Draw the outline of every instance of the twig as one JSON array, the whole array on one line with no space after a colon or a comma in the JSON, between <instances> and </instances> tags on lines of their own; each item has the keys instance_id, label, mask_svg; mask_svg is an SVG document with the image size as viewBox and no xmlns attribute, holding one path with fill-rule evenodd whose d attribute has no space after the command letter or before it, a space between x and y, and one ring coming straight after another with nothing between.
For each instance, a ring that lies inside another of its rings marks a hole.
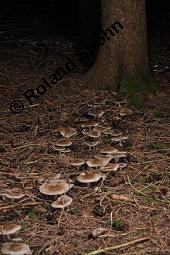
<instances>
[{"instance_id":1,"label":"twig","mask_svg":"<svg viewBox=\"0 0 170 255\"><path fill-rule=\"evenodd\" d=\"M18 204L20 205L13 204L15 205L10 205L2 207L0 207L0 211L8 210L9 209L13 209L14 207L14 209L18 208L22 207L21 208L25 207L34 206L40 205L43 203L41 202L35 202L37 203L30 202L32 203Z\"/></svg>"},{"instance_id":2,"label":"twig","mask_svg":"<svg viewBox=\"0 0 170 255\"><path fill-rule=\"evenodd\" d=\"M134 240L129 242L114 246L105 248L104 249L100 249L89 253L85 255L96 255L101 253L104 252L118 249L132 245L134 245L138 243L144 242L149 240L149 239L147 236L146 238L142 238Z\"/></svg>"}]
</instances>

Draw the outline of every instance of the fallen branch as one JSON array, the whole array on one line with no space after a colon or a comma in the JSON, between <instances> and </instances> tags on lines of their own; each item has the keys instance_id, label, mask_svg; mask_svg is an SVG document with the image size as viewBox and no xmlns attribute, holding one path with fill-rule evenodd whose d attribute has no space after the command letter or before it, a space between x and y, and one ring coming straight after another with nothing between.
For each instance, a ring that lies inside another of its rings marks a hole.
<instances>
[{"instance_id":1,"label":"fallen branch","mask_svg":"<svg viewBox=\"0 0 170 255\"><path fill-rule=\"evenodd\" d=\"M114 250L122 248L129 246L134 245L138 243L144 242L149 240L149 239L147 236L146 238L142 238L134 240L129 242L114 246L105 248L104 249L100 249L89 253L85 255L95 255L99 254L103 252Z\"/></svg>"}]
</instances>

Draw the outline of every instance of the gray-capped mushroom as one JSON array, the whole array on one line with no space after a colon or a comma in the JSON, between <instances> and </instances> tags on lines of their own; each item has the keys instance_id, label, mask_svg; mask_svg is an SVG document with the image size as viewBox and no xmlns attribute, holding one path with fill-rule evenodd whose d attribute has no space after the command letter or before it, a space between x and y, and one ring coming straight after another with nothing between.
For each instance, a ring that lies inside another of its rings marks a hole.
<instances>
[{"instance_id":1,"label":"gray-capped mushroom","mask_svg":"<svg viewBox=\"0 0 170 255\"><path fill-rule=\"evenodd\" d=\"M66 138L62 138L60 139L54 144L60 147L66 147L71 145L72 143L72 141L70 139Z\"/></svg>"},{"instance_id":2,"label":"gray-capped mushroom","mask_svg":"<svg viewBox=\"0 0 170 255\"><path fill-rule=\"evenodd\" d=\"M1 250L2 254L15 255L22 255L31 254L31 251L28 245L28 244L23 243L7 242L8 243L4 243Z\"/></svg>"},{"instance_id":3,"label":"gray-capped mushroom","mask_svg":"<svg viewBox=\"0 0 170 255\"><path fill-rule=\"evenodd\" d=\"M61 195L65 193L70 189L70 185L65 182L67 181L61 180L58 181L53 183L45 183L40 186L39 189L40 192L46 195Z\"/></svg>"},{"instance_id":4,"label":"gray-capped mushroom","mask_svg":"<svg viewBox=\"0 0 170 255\"><path fill-rule=\"evenodd\" d=\"M110 139L114 142L119 142L119 145L122 146L123 146L123 141L127 140L129 138L126 136L121 136L117 137L113 137Z\"/></svg>"},{"instance_id":5,"label":"gray-capped mushroom","mask_svg":"<svg viewBox=\"0 0 170 255\"><path fill-rule=\"evenodd\" d=\"M101 132L92 130L85 130L81 132L86 136L93 138L99 138L101 136Z\"/></svg>"},{"instance_id":6,"label":"gray-capped mushroom","mask_svg":"<svg viewBox=\"0 0 170 255\"><path fill-rule=\"evenodd\" d=\"M7 224L0 225L0 234L5 235L10 235L15 233L21 229L21 225L13 223L5 223Z\"/></svg>"},{"instance_id":7,"label":"gray-capped mushroom","mask_svg":"<svg viewBox=\"0 0 170 255\"><path fill-rule=\"evenodd\" d=\"M123 108L119 111L119 115L123 117L124 116L131 115L133 113L131 109L126 108Z\"/></svg>"},{"instance_id":8,"label":"gray-capped mushroom","mask_svg":"<svg viewBox=\"0 0 170 255\"><path fill-rule=\"evenodd\" d=\"M113 147L105 147L101 149L100 152L100 153L105 154L111 154L115 153L119 151L117 148Z\"/></svg>"},{"instance_id":9,"label":"gray-capped mushroom","mask_svg":"<svg viewBox=\"0 0 170 255\"><path fill-rule=\"evenodd\" d=\"M77 130L74 128L63 128L65 127L59 129L60 133L64 136L63 137L67 138L71 138L73 136L77 134Z\"/></svg>"},{"instance_id":10,"label":"gray-capped mushroom","mask_svg":"<svg viewBox=\"0 0 170 255\"><path fill-rule=\"evenodd\" d=\"M50 205L54 208L58 208L62 209L66 207L67 207L72 203L73 199L67 195L63 195L61 196L55 201Z\"/></svg>"},{"instance_id":11,"label":"gray-capped mushroom","mask_svg":"<svg viewBox=\"0 0 170 255\"><path fill-rule=\"evenodd\" d=\"M99 181L102 177L102 174L94 172L88 172L86 173L82 173L77 177L77 181L79 181L81 183L91 183Z\"/></svg>"}]
</instances>

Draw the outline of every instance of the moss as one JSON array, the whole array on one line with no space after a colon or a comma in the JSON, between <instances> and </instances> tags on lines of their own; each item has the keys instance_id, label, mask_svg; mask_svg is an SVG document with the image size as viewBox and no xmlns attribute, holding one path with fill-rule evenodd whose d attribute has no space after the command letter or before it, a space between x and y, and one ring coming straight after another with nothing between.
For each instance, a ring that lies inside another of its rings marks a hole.
<instances>
[{"instance_id":1,"label":"moss","mask_svg":"<svg viewBox=\"0 0 170 255\"><path fill-rule=\"evenodd\" d=\"M158 88L158 87L157 83L153 80L152 76L148 73L146 74L142 74L138 72L134 72L134 74L130 76L128 75L123 75L121 78L118 91L120 96L128 96L132 105L136 108L141 110L145 110L146 108L145 99L146 101L146 95L149 93L155 93Z\"/></svg>"},{"instance_id":2,"label":"moss","mask_svg":"<svg viewBox=\"0 0 170 255\"><path fill-rule=\"evenodd\" d=\"M170 116L168 110L169 109L163 108L159 108L155 114L155 117L158 118L164 118L165 116L165 118Z\"/></svg>"}]
</instances>

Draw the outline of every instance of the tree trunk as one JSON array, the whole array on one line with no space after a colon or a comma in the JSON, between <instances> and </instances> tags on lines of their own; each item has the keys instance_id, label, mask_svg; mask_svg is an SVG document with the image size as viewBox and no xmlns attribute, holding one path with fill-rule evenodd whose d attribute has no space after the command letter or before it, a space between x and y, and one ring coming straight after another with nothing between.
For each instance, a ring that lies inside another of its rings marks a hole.
<instances>
[{"instance_id":1,"label":"tree trunk","mask_svg":"<svg viewBox=\"0 0 170 255\"><path fill-rule=\"evenodd\" d=\"M101 35L99 39L100 47L99 53L97 59L95 63L92 67L85 75L81 77L81 82L83 86L87 86L101 88L110 88L117 89L118 84L120 84L122 77L127 76L133 76L133 74L137 72L141 74L145 74L148 73L148 59L147 40L146 19L145 4L145 0L127 0L129 1L121 0L101 0L102 10L102 31Z\"/></svg>"}]
</instances>

